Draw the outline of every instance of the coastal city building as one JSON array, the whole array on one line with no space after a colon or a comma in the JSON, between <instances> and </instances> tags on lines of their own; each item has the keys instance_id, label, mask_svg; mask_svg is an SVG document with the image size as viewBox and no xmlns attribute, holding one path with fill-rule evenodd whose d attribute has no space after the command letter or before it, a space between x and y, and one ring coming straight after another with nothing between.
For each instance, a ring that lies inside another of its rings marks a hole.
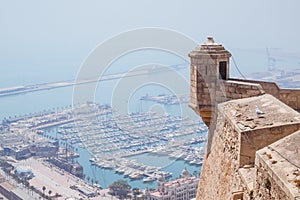
<instances>
[{"instance_id":1,"label":"coastal city building","mask_svg":"<svg viewBox=\"0 0 300 200\"><path fill-rule=\"evenodd\" d=\"M12 144L8 144L4 145L4 154L10 156L14 157L17 160L25 159L30 157L33 156L49 158L49 157L53 157L57 156L58 151L59 147L57 142L48 142L44 142L18 145Z\"/></svg>"},{"instance_id":2,"label":"coastal city building","mask_svg":"<svg viewBox=\"0 0 300 200\"><path fill-rule=\"evenodd\" d=\"M158 180L158 185L156 190L152 192L150 190L146 189L145 195L147 200L189 200L195 198L196 196L198 186L199 178L196 177L191 175L186 168L184 168L179 178L174 180L169 181L165 181L164 177L160 177Z\"/></svg>"},{"instance_id":3,"label":"coastal city building","mask_svg":"<svg viewBox=\"0 0 300 200\"><path fill-rule=\"evenodd\" d=\"M63 169L68 172L78 177L82 178L83 176L83 168L79 163L75 163L65 160L57 158L52 158L47 161L53 164L61 169Z\"/></svg>"}]
</instances>

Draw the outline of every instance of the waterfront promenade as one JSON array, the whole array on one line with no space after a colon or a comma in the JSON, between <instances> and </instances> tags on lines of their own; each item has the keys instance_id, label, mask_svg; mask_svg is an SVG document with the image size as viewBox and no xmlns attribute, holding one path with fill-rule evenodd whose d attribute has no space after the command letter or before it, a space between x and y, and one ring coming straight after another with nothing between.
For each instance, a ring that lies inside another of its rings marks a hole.
<instances>
[{"instance_id":1,"label":"waterfront promenade","mask_svg":"<svg viewBox=\"0 0 300 200\"><path fill-rule=\"evenodd\" d=\"M108 199L112 200L113 199L118 199L109 195L107 189L101 190L86 183L81 179L70 174L65 171L58 168L40 159L32 158L28 158L30 159L20 161L15 164L18 165L22 165L29 166L32 170L35 177L30 180L30 184L36 188L42 191L44 185L46 189L44 194L48 194L48 191L51 190L51 193L54 197L56 193L62 195L56 199L63 200L67 198L72 197L87 199L102 200ZM98 194L96 197L92 197L88 198L82 194L78 191L70 188L70 187L75 185L80 185L88 190L93 191Z\"/></svg>"}]
</instances>

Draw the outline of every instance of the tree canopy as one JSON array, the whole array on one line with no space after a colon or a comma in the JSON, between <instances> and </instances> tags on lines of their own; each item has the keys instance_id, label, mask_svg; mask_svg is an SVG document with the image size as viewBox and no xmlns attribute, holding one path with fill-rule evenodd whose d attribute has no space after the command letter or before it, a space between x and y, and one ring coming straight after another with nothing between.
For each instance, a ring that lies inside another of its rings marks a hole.
<instances>
[{"instance_id":1,"label":"tree canopy","mask_svg":"<svg viewBox=\"0 0 300 200\"><path fill-rule=\"evenodd\" d=\"M127 197L127 196L130 191L131 187L128 183L127 181L123 180L119 180L115 182L108 186L109 190L110 188L110 193L115 196L119 196L122 199Z\"/></svg>"}]
</instances>

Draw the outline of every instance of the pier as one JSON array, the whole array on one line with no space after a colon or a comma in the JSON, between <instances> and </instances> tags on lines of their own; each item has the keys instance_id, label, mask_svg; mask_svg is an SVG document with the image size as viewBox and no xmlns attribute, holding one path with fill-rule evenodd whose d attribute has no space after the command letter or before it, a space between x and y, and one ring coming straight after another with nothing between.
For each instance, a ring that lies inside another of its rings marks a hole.
<instances>
[{"instance_id":1,"label":"pier","mask_svg":"<svg viewBox=\"0 0 300 200\"><path fill-rule=\"evenodd\" d=\"M157 96L149 96L148 94L144 96L139 99L145 101L150 101L158 103L167 105L171 105L183 103L188 103L189 101L189 94L181 94L173 95L161 94Z\"/></svg>"},{"instance_id":2,"label":"pier","mask_svg":"<svg viewBox=\"0 0 300 200\"><path fill-rule=\"evenodd\" d=\"M34 92L43 90L47 90L65 87L68 87L76 85L92 83L97 82L123 78L128 77L138 76L156 73L159 72L163 72L170 71L172 67L173 69L178 70L186 67L186 65L184 64L178 64L180 65L175 65L167 67L158 67L156 66L150 70L145 70L145 69L128 72L120 73L105 75L101 77L92 77L82 80L69 80L54 82L38 84L25 86L18 86L7 88L0 88L0 97L14 95L25 93Z\"/></svg>"}]
</instances>

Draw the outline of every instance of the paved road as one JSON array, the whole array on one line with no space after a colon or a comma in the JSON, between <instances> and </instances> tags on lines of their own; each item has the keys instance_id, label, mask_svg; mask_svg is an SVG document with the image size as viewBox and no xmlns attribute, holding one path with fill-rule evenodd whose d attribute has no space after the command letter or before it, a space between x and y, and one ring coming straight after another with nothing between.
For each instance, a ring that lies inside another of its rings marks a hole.
<instances>
[{"instance_id":1,"label":"paved road","mask_svg":"<svg viewBox=\"0 0 300 200\"><path fill-rule=\"evenodd\" d=\"M82 180L74 176L55 167L50 165L50 164L39 159L31 158L20 162L19 164L25 165L30 167L35 176L34 178L30 180L30 184L41 190L43 186L47 187L45 193L48 194L48 191L51 190L53 195L57 193L62 195L62 197L59 197L58 200L63 200L69 197L86 198L82 194L77 191L70 188L70 186L78 184L90 189L91 190L101 194L96 197L90 199L97 200L116 199L109 195L107 190L100 190L91 186L87 184Z\"/></svg>"}]
</instances>

